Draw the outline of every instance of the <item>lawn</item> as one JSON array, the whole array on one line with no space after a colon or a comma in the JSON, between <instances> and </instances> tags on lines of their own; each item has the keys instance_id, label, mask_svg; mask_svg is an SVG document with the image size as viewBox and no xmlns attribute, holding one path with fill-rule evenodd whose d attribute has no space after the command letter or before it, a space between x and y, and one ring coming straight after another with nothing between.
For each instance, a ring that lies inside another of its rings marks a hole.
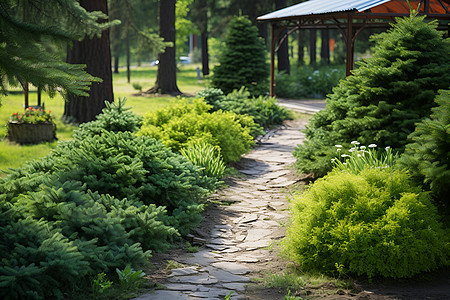
<instances>
[{"instance_id":1,"label":"lawn","mask_svg":"<svg viewBox=\"0 0 450 300\"><path fill-rule=\"evenodd\" d=\"M3 170L20 166L25 162L47 155L52 149L56 147L57 142L45 143L34 145L22 146L10 143L4 139L7 133L7 129L6 125L13 112L22 112L24 100L23 95L18 88L17 90L7 96L2 98L2 106L0 106L0 176L4 176ZM148 111L169 105L174 102L176 98L168 96L134 96L138 91L132 87L132 83L138 83L142 86L144 91L152 87L156 79L157 67L138 67L131 69L131 84L127 83L126 69L121 68L118 74L113 74L114 94L115 99L122 97L127 97L127 106L133 107L133 111L138 114L144 114ZM42 101L45 105L45 109L51 111L55 117L57 128L57 136L58 140L65 140L70 139L73 131L77 127L65 124L60 120L64 110L64 101L60 94L51 99L45 92L42 96ZM196 65L181 65L177 74L177 81L179 89L184 93L188 95L194 95L206 87L207 80L199 81L197 78ZM37 100L36 92L32 90L30 96L30 105L35 105Z\"/></svg>"}]
</instances>

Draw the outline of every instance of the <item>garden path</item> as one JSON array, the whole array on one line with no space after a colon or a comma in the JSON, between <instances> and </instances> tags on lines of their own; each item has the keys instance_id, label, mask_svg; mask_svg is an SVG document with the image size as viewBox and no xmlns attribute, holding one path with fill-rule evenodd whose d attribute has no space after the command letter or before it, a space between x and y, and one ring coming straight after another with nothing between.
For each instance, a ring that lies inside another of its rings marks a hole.
<instances>
[{"instance_id":1,"label":"garden path","mask_svg":"<svg viewBox=\"0 0 450 300\"><path fill-rule=\"evenodd\" d=\"M260 142L258 147L243 157L237 168L242 176L233 177L226 187L210 197L212 203L205 213L205 218L200 227L191 235L192 243L201 245L198 252L190 254L182 253L174 254L170 259L181 266L166 272L158 281L164 285L165 289L140 296L136 300L153 299L151 300L168 299L178 300L187 299L222 299L231 293L230 299L250 299L245 287L263 271L285 268L286 264L273 249L284 235L285 229L282 225L288 218L288 201L286 195L287 188L298 181L291 166L295 159L292 155L292 151L304 138L304 134L299 131L304 128L306 120L302 121L291 121L276 130L270 131Z\"/></svg>"}]
</instances>

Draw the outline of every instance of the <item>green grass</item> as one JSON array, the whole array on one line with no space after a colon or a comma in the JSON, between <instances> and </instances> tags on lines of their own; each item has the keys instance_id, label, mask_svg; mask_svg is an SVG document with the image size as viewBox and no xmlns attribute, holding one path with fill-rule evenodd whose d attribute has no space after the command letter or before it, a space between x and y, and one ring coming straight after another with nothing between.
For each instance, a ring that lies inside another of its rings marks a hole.
<instances>
[{"instance_id":1,"label":"green grass","mask_svg":"<svg viewBox=\"0 0 450 300\"><path fill-rule=\"evenodd\" d=\"M355 284L349 279L342 279L329 277L317 272L306 272L294 267L289 267L282 272L277 274L268 274L263 280L265 287L284 290L288 294L286 299L297 299L293 296L290 296L291 291L295 294L300 293L306 289L317 289L323 286L327 286L331 289L348 289L353 289ZM288 298L293 297L295 298Z\"/></svg>"},{"instance_id":2,"label":"green grass","mask_svg":"<svg viewBox=\"0 0 450 300\"><path fill-rule=\"evenodd\" d=\"M1 171L10 168L20 167L24 163L47 155L52 149L56 147L57 142L45 143L34 145L22 146L11 143L4 139L7 133L7 129L6 125L13 112L23 112L24 96L19 89L12 89L14 92L5 97L2 97L0 109L0 178L5 173ZM116 100L120 97L124 97L128 98L126 106L131 106L134 112L142 115L149 111L172 104L176 101L176 98L165 95L161 96L134 96L138 92L132 86L133 81L142 85L143 91L147 90L153 86L156 80L157 67L138 67L131 70L131 82L127 84L126 68L121 68L118 74L113 74L114 96ZM42 98L46 110L50 110L55 117L56 121L57 129L56 135L59 140L66 140L71 138L75 126L63 124L61 120L64 110L64 99L59 94L52 99L47 94L43 93ZM177 81L179 89L184 93L188 95L194 95L205 88L208 80L199 81L197 78L196 65L181 65L177 74ZM30 105L36 105L37 101L36 91L32 90L30 94Z\"/></svg>"}]
</instances>

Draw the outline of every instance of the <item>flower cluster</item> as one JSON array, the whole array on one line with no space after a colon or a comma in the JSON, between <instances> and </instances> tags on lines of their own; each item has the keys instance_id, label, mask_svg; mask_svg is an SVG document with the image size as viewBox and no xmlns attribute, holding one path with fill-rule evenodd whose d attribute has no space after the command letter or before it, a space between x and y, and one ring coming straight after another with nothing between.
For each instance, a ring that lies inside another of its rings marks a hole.
<instances>
[{"instance_id":1,"label":"flower cluster","mask_svg":"<svg viewBox=\"0 0 450 300\"><path fill-rule=\"evenodd\" d=\"M10 118L10 122L13 122L29 124L54 123L53 117L51 113L51 111L46 111L40 108L36 108L30 107L26 109L24 113L13 113L11 117Z\"/></svg>"},{"instance_id":2,"label":"flower cluster","mask_svg":"<svg viewBox=\"0 0 450 300\"><path fill-rule=\"evenodd\" d=\"M393 153L391 148L389 146L384 149L387 150L383 153L376 150L377 144L371 144L367 146L367 147L363 145L359 146L361 144L357 141L351 141L352 148L347 151L351 154L340 154L341 159L331 159L335 169L342 170L347 170L357 175L362 169L369 168L387 168L391 166L396 162L397 158L397 153ZM335 145L339 154L341 150L342 150L342 145Z\"/></svg>"}]
</instances>

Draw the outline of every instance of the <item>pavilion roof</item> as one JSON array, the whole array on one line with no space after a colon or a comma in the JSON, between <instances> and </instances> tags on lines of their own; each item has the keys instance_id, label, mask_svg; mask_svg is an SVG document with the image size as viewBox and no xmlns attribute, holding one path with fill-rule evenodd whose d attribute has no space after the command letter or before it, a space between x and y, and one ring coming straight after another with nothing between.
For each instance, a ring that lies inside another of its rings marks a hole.
<instances>
[{"instance_id":1,"label":"pavilion roof","mask_svg":"<svg viewBox=\"0 0 450 300\"><path fill-rule=\"evenodd\" d=\"M409 14L410 10L407 1L403 0L339 0L335 1L325 0L311 0L284 8L262 16L258 17L257 20L262 21L273 21L287 19L292 19L309 16L349 12L367 14ZM450 0L431 0L427 1L419 0L410 0L411 5L415 10L421 3L420 12L429 15L446 15L448 19L450 12Z\"/></svg>"}]
</instances>

